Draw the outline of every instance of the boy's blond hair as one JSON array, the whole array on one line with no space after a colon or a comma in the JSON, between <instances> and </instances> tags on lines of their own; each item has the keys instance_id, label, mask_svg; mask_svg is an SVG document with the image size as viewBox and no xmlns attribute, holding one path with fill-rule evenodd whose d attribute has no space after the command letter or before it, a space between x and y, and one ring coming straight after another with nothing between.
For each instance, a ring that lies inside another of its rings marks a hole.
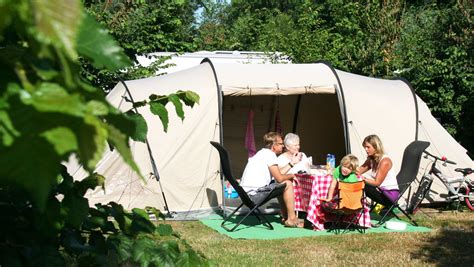
<instances>
[{"instance_id":1,"label":"boy's blond hair","mask_svg":"<svg viewBox=\"0 0 474 267\"><path fill-rule=\"evenodd\" d=\"M348 167L353 172L355 172L358 167L359 162L358 158L354 155L352 154L348 154L341 159L340 165L346 167Z\"/></svg>"}]
</instances>

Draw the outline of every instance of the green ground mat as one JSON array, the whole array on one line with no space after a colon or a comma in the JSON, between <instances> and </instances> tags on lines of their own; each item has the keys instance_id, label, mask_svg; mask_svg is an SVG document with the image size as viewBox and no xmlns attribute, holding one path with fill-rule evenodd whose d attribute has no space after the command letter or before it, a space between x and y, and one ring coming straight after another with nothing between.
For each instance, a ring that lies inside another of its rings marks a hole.
<instances>
[{"instance_id":1,"label":"green ground mat","mask_svg":"<svg viewBox=\"0 0 474 267\"><path fill-rule=\"evenodd\" d=\"M224 234L234 239L260 239L264 240L277 239L292 238L316 236L330 235L334 235L334 232L322 231L315 231L311 229L303 228L292 228L284 227L279 221L278 215L266 215L266 217L271 223L275 230L270 230L259 222L255 216L250 216L237 228L232 232L227 231L221 227L222 220L221 216L214 219L199 220L204 224L222 234ZM391 230L382 226L375 228L366 229L365 233L405 232L428 232L432 230L430 228L418 226L418 228L407 223L406 230L402 231ZM227 228L232 228L237 220L235 217L226 223ZM352 230L343 234L350 234L352 233L359 234L358 230ZM372 220L373 224L378 221ZM397 221L396 217L391 219Z\"/></svg>"}]
</instances>

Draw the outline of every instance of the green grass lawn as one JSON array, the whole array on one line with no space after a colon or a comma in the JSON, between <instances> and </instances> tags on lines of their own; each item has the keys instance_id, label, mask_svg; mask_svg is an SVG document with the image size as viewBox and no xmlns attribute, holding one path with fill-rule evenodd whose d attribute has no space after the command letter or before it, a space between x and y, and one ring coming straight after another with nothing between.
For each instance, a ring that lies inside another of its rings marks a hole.
<instances>
[{"instance_id":1,"label":"green grass lawn","mask_svg":"<svg viewBox=\"0 0 474 267\"><path fill-rule=\"evenodd\" d=\"M388 233L350 234L271 240L240 240L232 239L209 228L198 221L167 221L182 238L199 253L219 266L318 266L322 265L337 266L369 265L390 266L410 265L445 266L474 266L474 212L469 211L459 212L430 209L423 209L423 212L418 212L415 217L420 225L432 228L433 231L425 233Z\"/></svg>"}]
</instances>

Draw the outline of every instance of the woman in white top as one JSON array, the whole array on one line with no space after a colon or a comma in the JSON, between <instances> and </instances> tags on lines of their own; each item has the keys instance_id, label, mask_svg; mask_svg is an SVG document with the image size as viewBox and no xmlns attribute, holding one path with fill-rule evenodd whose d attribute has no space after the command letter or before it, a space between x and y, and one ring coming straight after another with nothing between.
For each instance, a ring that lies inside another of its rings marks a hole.
<instances>
[{"instance_id":1,"label":"woman in white top","mask_svg":"<svg viewBox=\"0 0 474 267\"><path fill-rule=\"evenodd\" d=\"M297 173L301 171L309 172L309 161L305 154L300 151L300 140L298 135L291 133L285 134L284 142L285 148L285 152L279 155L278 160L278 165L282 173L286 173L293 174Z\"/></svg>"},{"instance_id":2,"label":"woman in white top","mask_svg":"<svg viewBox=\"0 0 474 267\"><path fill-rule=\"evenodd\" d=\"M383 197L387 198L392 202L396 202L399 197L399 189L395 173L392 168L393 164L390 158L386 155L380 138L376 135L369 135L363 140L362 144L367 154L367 158L364 164L357 169L357 174L362 174L370 170L369 177L364 177L366 185L365 190L368 197L378 203L384 203L388 202Z\"/></svg>"}]
</instances>

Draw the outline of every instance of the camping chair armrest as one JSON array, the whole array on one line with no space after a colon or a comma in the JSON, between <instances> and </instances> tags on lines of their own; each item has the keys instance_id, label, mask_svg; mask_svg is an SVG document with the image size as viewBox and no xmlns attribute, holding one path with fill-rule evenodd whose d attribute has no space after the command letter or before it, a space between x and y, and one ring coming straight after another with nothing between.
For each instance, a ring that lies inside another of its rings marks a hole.
<instances>
[{"instance_id":1,"label":"camping chair armrest","mask_svg":"<svg viewBox=\"0 0 474 267\"><path fill-rule=\"evenodd\" d=\"M328 201L324 200L320 200L323 202L338 202L343 198L337 197L333 197L332 199Z\"/></svg>"}]
</instances>

